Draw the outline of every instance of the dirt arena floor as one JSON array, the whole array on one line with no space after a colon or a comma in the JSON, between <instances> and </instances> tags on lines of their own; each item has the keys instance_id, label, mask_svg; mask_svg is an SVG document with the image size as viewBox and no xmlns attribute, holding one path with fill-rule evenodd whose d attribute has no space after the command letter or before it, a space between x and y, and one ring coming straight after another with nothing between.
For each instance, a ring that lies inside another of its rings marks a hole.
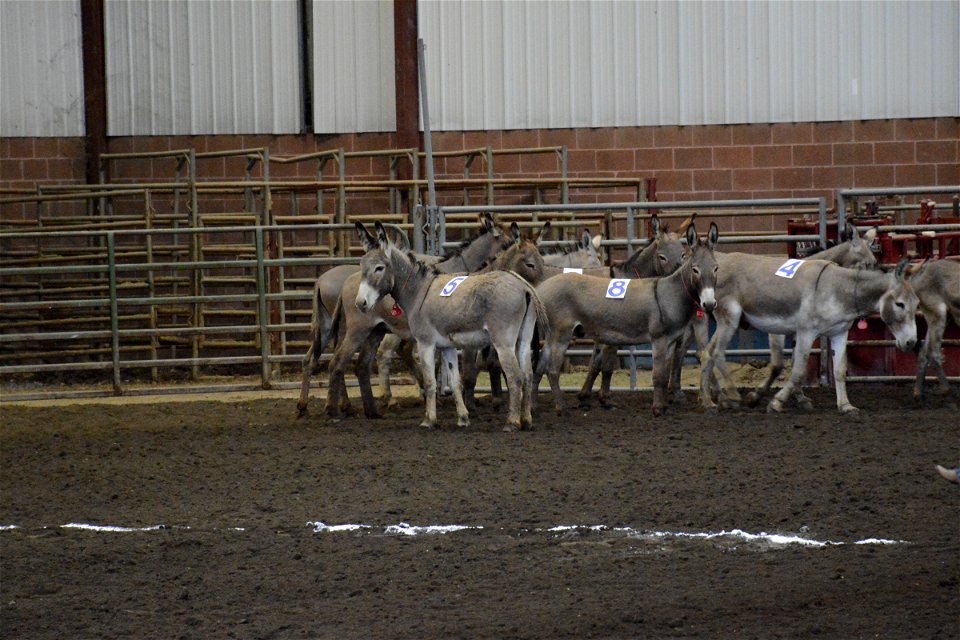
<instances>
[{"instance_id":1,"label":"dirt arena floor","mask_svg":"<svg viewBox=\"0 0 960 640\"><path fill-rule=\"evenodd\" d=\"M908 386L851 385L851 399L864 410L857 420L837 416L831 389L812 389L815 412L768 416L760 409L709 416L695 410L691 395L661 419L651 418L649 393L619 393L615 409L574 410L564 419L542 410L534 432L503 434L501 417L485 402L469 428L456 429L452 401L441 402L442 429L422 430L420 405L410 400L388 419L328 421L314 399L309 419L297 422L292 394L255 400L186 398L56 404L0 403L0 637L11 638L960 638L960 489L936 476L933 464L955 465L960 455L960 421L955 400L934 399L924 410L912 408ZM462 530L414 529L456 525Z\"/></svg>"}]
</instances>

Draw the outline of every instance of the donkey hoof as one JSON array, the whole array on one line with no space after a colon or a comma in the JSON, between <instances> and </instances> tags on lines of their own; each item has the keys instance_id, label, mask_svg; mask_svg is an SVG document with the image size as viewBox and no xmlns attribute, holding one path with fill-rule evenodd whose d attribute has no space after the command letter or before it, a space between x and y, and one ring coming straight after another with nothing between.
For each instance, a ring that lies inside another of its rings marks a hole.
<instances>
[{"instance_id":1,"label":"donkey hoof","mask_svg":"<svg viewBox=\"0 0 960 640\"><path fill-rule=\"evenodd\" d=\"M779 414L783 412L783 406L781 402L775 399L770 402L767 407L767 414Z\"/></svg>"},{"instance_id":2,"label":"donkey hoof","mask_svg":"<svg viewBox=\"0 0 960 640\"><path fill-rule=\"evenodd\" d=\"M508 422L503 429L504 432L509 433L515 432L521 429L521 425L516 423Z\"/></svg>"},{"instance_id":3,"label":"donkey hoof","mask_svg":"<svg viewBox=\"0 0 960 640\"><path fill-rule=\"evenodd\" d=\"M845 416L856 417L860 415L860 410L856 407L851 404L847 404L840 408L840 413Z\"/></svg>"},{"instance_id":4,"label":"donkey hoof","mask_svg":"<svg viewBox=\"0 0 960 640\"><path fill-rule=\"evenodd\" d=\"M609 400L610 399L600 398L599 401L599 405L604 409L608 409L608 410L617 408L617 404Z\"/></svg>"},{"instance_id":5,"label":"donkey hoof","mask_svg":"<svg viewBox=\"0 0 960 640\"><path fill-rule=\"evenodd\" d=\"M665 414L666 410L666 406L654 405L652 408L652 412L655 417L659 417Z\"/></svg>"},{"instance_id":6,"label":"donkey hoof","mask_svg":"<svg viewBox=\"0 0 960 640\"><path fill-rule=\"evenodd\" d=\"M302 419L308 415L308 409L307 405L299 405L298 403L297 410L297 414L296 419Z\"/></svg>"},{"instance_id":7,"label":"donkey hoof","mask_svg":"<svg viewBox=\"0 0 960 640\"><path fill-rule=\"evenodd\" d=\"M743 406L750 408L755 408L759 403L761 399L761 395L756 392L749 392L742 402Z\"/></svg>"},{"instance_id":8,"label":"donkey hoof","mask_svg":"<svg viewBox=\"0 0 960 640\"><path fill-rule=\"evenodd\" d=\"M470 418L466 415L458 416L457 423L458 427L468 427L470 423Z\"/></svg>"},{"instance_id":9,"label":"donkey hoof","mask_svg":"<svg viewBox=\"0 0 960 640\"><path fill-rule=\"evenodd\" d=\"M434 421L425 420L420 423L420 427L425 429L432 430L436 427L436 422Z\"/></svg>"},{"instance_id":10,"label":"donkey hoof","mask_svg":"<svg viewBox=\"0 0 960 640\"><path fill-rule=\"evenodd\" d=\"M812 412L814 408L812 401L807 398L802 398L804 399L798 400L798 408L803 412L808 413Z\"/></svg>"}]
</instances>

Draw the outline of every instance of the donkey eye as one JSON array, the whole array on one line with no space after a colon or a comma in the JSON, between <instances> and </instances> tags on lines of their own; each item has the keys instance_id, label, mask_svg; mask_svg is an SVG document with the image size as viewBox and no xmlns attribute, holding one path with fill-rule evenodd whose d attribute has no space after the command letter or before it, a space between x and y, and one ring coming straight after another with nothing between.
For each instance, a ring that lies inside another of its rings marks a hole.
<instances>
[{"instance_id":1,"label":"donkey eye","mask_svg":"<svg viewBox=\"0 0 960 640\"><path fill-rule=\"evenodd\" d=\"M700 269L697 267L693 267L692 270L695 275L700 275Z\"/></svg>"},{"instance_id":2,"label":"donkey eye","mask_svg":"<svg viewBox=\"0 0 960 640\"><path fill-rule=\"evenodd\" d=\"M900 301L896 301L895 304L895 306L901 309L905 309L905 305L904 303Z\"/></svg>"},{"instance_id":3,"label":"donkey eye","mask_svg":"<svg viewBox=\"0 0 960 640\"><path fill-rule=\"evenodd\" d=\"M377 265L379 266L375 267L374 272L377 273L381 272L385 269L384 265Z\"/></svg>"},{"instance_id":4,"label":"donkey eye","mask_svg":"<svg viewBox=\"0 0 960 640\"><path fill-rule=\"evenodd\" d=\"M524 264L527 265L525 266L532 270L536 268L535 264L528 262Z\"/></svg>"},{"instance_id":5,"label":"donkey eye","mask_svg":"<svg viewBox=\"0 0 960 640\"><path fill-rule=\"evenodd\" d=\"M718 266L715 266L713 270L714 273L717 273L718 271Z\"/></svg>"},{"instance_id":6,"label":"donkey eye","mask_svg":"<svg viewBox=\"0 0 960 640\"><path fill-rule=\"evenodd\" d=\"M663 254L658 254L658 259L662 261L663 262L667 262L667 257Z\"/></svg>"}]
</instances>

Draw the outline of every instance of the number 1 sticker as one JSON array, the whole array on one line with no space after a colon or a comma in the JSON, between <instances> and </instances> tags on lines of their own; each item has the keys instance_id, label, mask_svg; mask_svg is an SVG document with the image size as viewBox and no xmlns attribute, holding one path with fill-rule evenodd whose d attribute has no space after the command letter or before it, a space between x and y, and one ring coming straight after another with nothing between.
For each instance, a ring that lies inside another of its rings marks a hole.
<instances>
[{"instance_id":1,"label":"number 1 sticker","mask_svg":"<svg viewBox=\"0 0 960 640\"><path fill-rule=\"evenodd\" d=\"M803 264L804 260L796 259L790 259L780 266L775 273L775 275L786 278L791 279L793 278L798 268Z\"/></svg>"},{"instance_id":2,"label":"number 1 sticker","mask_svg":"<svg viewBox=\"0 0 960 640\"><path fill-rule=\"evenodd\" d=\"M468 276L458 276L451 279L444 287L440 293L440 297L449 297L456 289Z\"/></svg>"},{"instance_id":3,"label":"number 1 sticker","mask_svg":"<svg viewBox=\"0 0 960 640\"><path fill-rule=\"evenodd\" d=\"M624 299L630 281L626 279L611 279L606 292L606 298L617 299Z\"/></svg>"}]
</instances>

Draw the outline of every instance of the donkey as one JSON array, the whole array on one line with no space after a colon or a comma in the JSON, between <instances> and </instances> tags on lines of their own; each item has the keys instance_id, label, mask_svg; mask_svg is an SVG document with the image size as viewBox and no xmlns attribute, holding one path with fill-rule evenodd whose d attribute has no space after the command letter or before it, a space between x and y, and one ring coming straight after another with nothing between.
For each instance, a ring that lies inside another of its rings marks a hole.
<instances>
[{"instance_id":1,"label":"donkey","mask_svg":"<svg viewBox=\"0 0 960 640\"><path fill-rule=\"evenodd\" d=\"M511 431L532 426L531 401L532 390L531 347L535 326L549 336L544 308L532 286L514 272L496 270L488 273L448 278L414 257L395 248L386 236L382 224L376 223L376 238L364 229L367 252L361 260L361 282L355 300L356 308L365 313L374 308L385 296L391 295L407 317L411 333L416 340L424 381L426 412L421 426L431 428L436 425L436 381L433 366L435 349L440 348L443 361L449 369L454 388L459 426L469 425L469 415L463 399L456 347L478 349L491 345L496 350L506 376L510 395L508 423L504 430Z\"/></svg>"},{"instance_id":2,"label":"donkey","mask_svg":"<svg viewBox=\"0 0 960 640\"><path fill-rule=\"evenodd\" d=\"M321 355L334 334L333 327L334 312L341 297L352 300L359 285L359 267L345 264L343 269L335 267L321 276L314 288L311 327L311 345L302 361L301 390L297 406L299 418L307 413L311 375L316 371ZM490 258L516 242L512 230L495 223L489 213L479 216L480 232L466 241L451 255L435 265L440 270L446 272L477 268ZM366 417L374 418L378 416L369 383L369 371L383 332L399 325L401 333L405 333L405 319L390 314L394 305L385 303L380 314L351 317L351 321L358 323L352 328L359 337L354 347L364 344L369 352L362 352L357 371L365 367L363 374L359 376ZM334 373L340 374L354 353L350 351L344 355L345 361L331 362L327 412L337 416L339 403L330 404L331 396L336 394ZM325 278L327 273L338 271L338 277L353 268L353 273L347 273L338 288L334 288L332 278ZM378 328L379 332L374 343L366 345L367 338Z\"/></svg>"},{"instance_id":3,"label":"donkey","mask_svg":"<svg viewBox=\"0 0 960 640\"><path fill-rule=\"evenodd\" d=\"M919 308L925 319L927 326L927 333L918 355L918 370L913 392L914 399L918 402L923 401L926 370L932 364L938 379L938 387L935 393L942 395L948 394L950 388L943 367L943 357L941 345L948 317L952 317L955 323L960 327L960 262L942 259L926 263L910 281L919 298Z\"/></svg>"},{"instance_id":4,"label":"donkey","mask_svg":"<svg viewBox=\"0 0 960 640\"><path fill-rule=\"evenodd\" d=\"M557 412L561 414L565 411L563 396L559 383L559 372L566 349L573 335L590 337L604 345L626 345L650 342L653 348L654 370L653 414L659 416L665 411L665 399L673 349L693 317L697 306L709 311L717 304L714 294L717 266L713 251L718 239L718 228L712 223L705 243L699 240L695 227L692 223L687 227L686 237L691 253L679 270L662 278L602 280L577 274L564 274L547 280L537 289L546 308L553 336L545 341L534 385L543 373L548 374Z\"/></svg>"},{"instance_id":5,"label":"donkey","mask_svg":"<svg viewBox=\"0 0 960 640\"><path fill-rule=\"evenodd\" d=\"M676 272L688 256L679 234L670 230L666 224L661 225L657 216L652 214L651 221L653 241L643 249L634 253L624 261L611 267L608 274L601 274L606 278L638 278L661 277ZM613 373L618 365L617 347L608 345L601 348L598 345L593 354L589 371L578 395L581 406L588 406L593 385L598 374L602 372L601 389L598 399L602 407L610 407L609 392ZM707 325L701 322L702 329L696 333L698 347L704 346L707 341ZM691 225L695 218L695 214L681 224L681 232ZM595 275L591 272L584 271L588 275Z\"/></svg>"},{"instance_id":6,"label":"donkey","mask_svg":"<svg viewBox=\"0 0 960 640\"><path fill-rule=\"evenodd\" d=\"M723 366L725 349L737 327L743 324L773 334L796 335L791 376L767 406L769 412L782 412L785 402L798 389L813 342L820 335L828 336L834 355L833 371L835 379L838 409L845 414L859 411L849 401L846 390L846 339L853 320L877 311L895 336L898 348L909 351L915 345L917 336L915 316L919 298L905 278L906 261L901 261L894 274L860 269L848 269L824 260L786 260L780 258L731 252L721 259L722 274L717 291L718 304L714 312L717 329L701 356L701 405L709 410L716 407L710 395L710 379L715 367L723 393L730 402L740 402L739 393ZM798 393L797 398L802 408L811 409L810 401Z\"/></svg>"},{"instance_id":7,"label":"donkey","mask_svg":"<svg viewBox=\"0 0 960 640\"><path fill-rule=\"evenodd\" d=\"M592 239L588 231L584 231L580 240L572 250L563 249L555 253L544 254L543 258L546 265L554 267L583 268L599 268L603 266L603 261L599 252L601 245L602 235L596 235Z\"/></svg>"},{"instance_id":8,"label":"donkey","mask_svg":"<svg viewBox=\"0 0 960 640\"><path fill-rule=\"evenodd\" d=\"M878 269L879 265L871 248L872 243L879 230L875 227L861 235L856 226L848 223L841 237L841 242L829 248L808 255L807 259L827 260L843 267L858 269ZM770 348L770 362L764 382L756 389L750 392L743 401L747 407L755 407L768 392L774 382L783 370L785 341L786 336L778 334L768 334L768 341ZM810 405L808 401L799 387L795 393L799 403L805 406ZM725 367L725 362L715 361L715 366L724 368L720 376L729 377ZM707 319L695 321L692 326L697 327L702 325L706 331ZM718 253L717 257L722 265L727 254ZM702 351L704 344L698 340L698 349ZM685 352L690 340L686 340L682 351ZM722 282L725 273L722 269L719 277ZM715 375L711 385L717 380ZM679 375L677 381L679 390Z\"/></svg>"}]
</instances>

